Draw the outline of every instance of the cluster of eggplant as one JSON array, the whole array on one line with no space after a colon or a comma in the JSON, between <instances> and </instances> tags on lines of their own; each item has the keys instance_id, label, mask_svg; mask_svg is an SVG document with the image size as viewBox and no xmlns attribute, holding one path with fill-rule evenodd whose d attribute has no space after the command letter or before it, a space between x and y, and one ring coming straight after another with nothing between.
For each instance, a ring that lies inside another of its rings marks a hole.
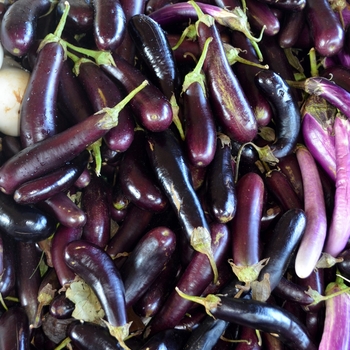
<instances>
[{"instance_id":1,"label":"cluster of eggplant","mask_svg":"<svg viewBox=\"0 0 350 350\"><path fill-rule=\"evenodd\" d=\"M19 0L0 3L0 40L5 55L30 75L19 105L19 135L1 133L0 181L0 349L79 349L170 349L266 349L350 349L350 189L350 109L350 6L346 1L310 0L216 0L190 1L144 0Z\"/></svg>"}]
</instances>

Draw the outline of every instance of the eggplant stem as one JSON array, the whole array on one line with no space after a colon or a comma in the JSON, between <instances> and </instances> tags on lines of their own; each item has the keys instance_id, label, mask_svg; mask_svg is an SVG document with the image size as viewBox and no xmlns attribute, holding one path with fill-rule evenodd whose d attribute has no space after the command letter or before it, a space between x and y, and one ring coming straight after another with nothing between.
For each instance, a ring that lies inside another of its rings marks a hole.
<instances>
[{"instance_id":1,"label":"eggplant stem","mask_svg":"<svg viewBox=\"0 0 350 350\"><path fill-rule=\"evenodd\" d=\"M68 337L66 337L66 338L62 340L60 344L56 347L55 346L54 350L61 350L65 348L71 341L72 340Z\"/></svg>"}]
</instances>

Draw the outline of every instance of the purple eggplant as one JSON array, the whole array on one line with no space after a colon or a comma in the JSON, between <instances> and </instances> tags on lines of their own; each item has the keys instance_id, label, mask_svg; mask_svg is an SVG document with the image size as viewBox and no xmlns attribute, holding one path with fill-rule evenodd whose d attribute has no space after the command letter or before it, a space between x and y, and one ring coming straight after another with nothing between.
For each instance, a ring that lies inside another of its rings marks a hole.
<instances>
[{"instance_id":1,"label":"purple eggplant","mask_svg":"<svg viewBox=\"0 0 350 350\"><path fill-rule=\"evenodd\" d=\"M315 268L318 260L320 258L326 238L327 228L327 223L326 210L322 185L317 166L315 161L311 154L306 147L299 146L296 151L296 154L302 175L304 192L304 208L307 220L305 231L297 251L295 261L295 270L297 275L301 278L305 278L310 275Z\"/></svg>"},{"instance_id":2,"label":"purple eggplant","mask_svg":"<svg viewBox=\"0 0 350 350\"><path fill-rule=\"evenodd\" d=\"M345 247L350 236L350 226L347 219L349 206L347 204L350 197L350 192L347 184L347 180L350 175L350 158L349 154L350 136L350 121L337 116L334 123L336 167L336 179L335 184L336 188L335 193L335 200L333 212L327 235L325 246L323 251L330 254L335 257L342 252Z\"/></svg>"},{"instance_id":3,"label":"purple eggplant","mask_svg":"<svg viewBox=\"0 0 350 350\"><path fill-rule=\"evenodd\" d=\"M69 243L64 250L64 257L66 264L92 288L100 302L105 314L107 324L110 330L122 345L128 332L129 327L127 320L125 301L125 293L124 286L119 271L110 257L105 251L91 243L81 240L76 240Z\"/></svg>"},{"instance_id":4,"label":"purple eggplant","mask_svg":"<svg viewBox=\"0 0 350 350\"><path fill-rule=\"evenodd\" d=\"M134 305L142 296L150 285L157 279L163 269L171 258L176 246L176 236L168 227L156 227L145 234L130 254L120 270L123 278L125 291L125 302L127 308Z\"/></svg>"},{"instance_id":5,"label":"purple eggplant","mask_svg":"<svg viewBox=\"0 0 350 350\"><path fill-rule=\"evenodd\" d=\"M119 0L93 0L92 3L94 14L93 32L96 46L100 50L107 50L114 51L120 44L124 37L126 29L126 20L124 11Z\"/></svg>"},{"instance_id":6,"label":"purple eggplant","mask_svg":"<svg viewBox=\"0 0 350 350\"><path fill-rule=\"evenodd\" d=\"M296 145L299 134L301 123L301 119L300 110L297 101L292 94L289 86L285 80L277 73L271 70L261 70L256 76L255 82L271 104L274 111L274 115L273 119L276 125L276 141L270 146L274 155L278 158L281 158L291 153Z\"/></svg>"},{"instance_id":7,"label":"purple eggplant","mask_svg":"<svg viewBox=\"0 0 350 350\"><path fill-rule=\"evenodd\" d=\"M16 2L16 4L12 4L5 13L1 25L1 42L7 51L13 55L20 57L24 56L28 52L36 37L36 26L39 16L44 15L50 8L53 3L49 0L21 0Z\"/></svg>"},{"instance_id":8,"label":"purple eggplant","mask_svg":"<svg viewBox=\"0 0 350 350\"><path fill-rule=\"evenodd\" d=\"M291 313L278 306L256 300L239 298L232 298L224 296L209 295L205 298L201 297L194 297L183 292L179 289L176 290L180 295L188 300L196 302L205 306L208 314L216 318L231 322L238 323L239 325L254 328L266 332L276 334L290 349L307 350L315 350L318 348L312 342L306 329L302 322Z\"/></svg>"},{"instance_id":9,"label":"purple eggplant","mask_svg":"<svg viewBox=\"0 0 350 350\"><path fill-rule=\"evenodd\" d=\"M350 297L349 293L344 291L349 289L341 278L337 277L336 281L328 285L325 292L326 296L329 296L326 301L325 322L321 341L319 345L319 350L324 350L337 348L338 349L344 349L349 348L350 338L349 324L347 320L350 308ZM338 292L341 292L341 294L334 296L331 295Z\"/></svg>"}]
</instances>

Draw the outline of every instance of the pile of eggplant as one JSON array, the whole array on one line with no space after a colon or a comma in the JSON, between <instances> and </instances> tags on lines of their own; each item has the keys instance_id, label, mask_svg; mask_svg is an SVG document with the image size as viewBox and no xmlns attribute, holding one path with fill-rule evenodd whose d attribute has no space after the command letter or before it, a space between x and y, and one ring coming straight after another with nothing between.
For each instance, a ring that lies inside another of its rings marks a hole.
<instances>
[{"instance_id":1,"label":"pile of eggplant","mask_svg":"<svg viewBox=\"0 0 350 350\"><path fill-rule=\"evenodd\" d=\"M46 350L130 349L207 350L211 349L298 350L350 349L350 52L350 3L344 0L216 0L189 1L145 0L6 0L0 3L0 113L0 350Z\"/></svg>"}]
</instances>

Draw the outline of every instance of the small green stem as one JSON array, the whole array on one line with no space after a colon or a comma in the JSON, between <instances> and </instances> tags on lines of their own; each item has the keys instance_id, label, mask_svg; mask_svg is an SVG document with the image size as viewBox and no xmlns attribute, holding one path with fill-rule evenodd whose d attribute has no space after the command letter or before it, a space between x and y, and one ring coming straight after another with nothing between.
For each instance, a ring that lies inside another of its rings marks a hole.
<instances>
[{"instance_id":1,"label":"small green stem","mask_svg":"<svg viewBox=\"0 0 350 350\"><path fill-rule=\"evenodd\" d=\"M62 340L60 344L56 347L55 346L54 350L61 350L65 348L71 341L72 340L68 337L66 337L66 338Z\"/></svg>"},{"instance_id":2,"label":"small green stem","mask_svg":"<svg viewBox=\"0 0 350 350\"><path fill-rule=\"evenodd\" d=\"M5 302L1 293L0 294L0 303L3 307L5 310L6 311L8 311L8 308Z\"/></svg>"},{"instance_id":3,"label":"small green stem","mask_svg":"<svg viewBox=\"0 0 350 350\"><path fill-rule=\"evenodd\" d=\"M318 67L317 63L316 52L315 48L311 48L309 52L310 64L310 72L311 76L316 77L314 76L319 76Z\"/></svg>"},{"instance_id":4,"label":"small green stem","mask_svg":"<svg viewBox=\"0 0 350 350\"><path fill-rule=\"evenodd\" d=\"M214 38L210 37L206 39L201 55L194 69L185 76L183 85L182 90L182 92L185 92L189 87L192 83L196 82L200 84L205 95L206 95L205 76L202 72L202 68L206 58L209 47L209 45L213 39Z\"/></svg>"},{"instance_id":5,"label":"small green stem","mask_svg":"<svg viewBox=\"0 0 350 350\"><path fill-rule=\"evenodd\" d=\"M108 51L101 51L88 49L77 46L74 45L68 42L65 42L66 46L70 49L74 51L82 54L89 57L93 58L98 65L102 65L102 64L115 66L115 63L112 54Z\"/></svg>"}]
</instances>

